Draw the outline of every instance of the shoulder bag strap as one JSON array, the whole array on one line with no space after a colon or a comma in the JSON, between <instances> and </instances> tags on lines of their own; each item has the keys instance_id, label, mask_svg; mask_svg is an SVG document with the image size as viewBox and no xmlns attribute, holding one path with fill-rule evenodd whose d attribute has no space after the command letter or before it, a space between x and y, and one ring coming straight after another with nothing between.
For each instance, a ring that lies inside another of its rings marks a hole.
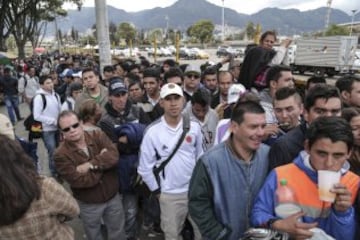
<instances>
[{"instance_id":1,"label":"shoulder bag strap","mask_svg":"<svg viewBox=\"0 0 360 240\"><path fill-rule=\"evenodd\" d=\"M162 171L175 154L179 148L183 141L187 133L190 129L190 119L189 115L183 115L183 130L182 134L179 139L174 149L167 159L161 163L161 165L157 168L154 169L154 174L157 175Z\"/></svg>"}]
</instances>

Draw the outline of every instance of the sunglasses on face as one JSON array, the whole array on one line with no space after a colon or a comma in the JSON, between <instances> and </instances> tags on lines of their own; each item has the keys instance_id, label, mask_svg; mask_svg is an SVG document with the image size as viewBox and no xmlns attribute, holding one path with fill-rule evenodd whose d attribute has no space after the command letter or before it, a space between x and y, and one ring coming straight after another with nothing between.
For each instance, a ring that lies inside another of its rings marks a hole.
<instances>
[{"instance_id":1,"label":"sunglasses on face","mask_svg":"<svg viewBox=\"0 0 360 240\"><path fill-rule=\"evenodd\" d=\"M185 75L189 78L195 78L196 79L200 77L199 75L191 74L187 74L189 75Z\"/></svg>"},{"instance_id":2,"label":"sunglasses on face","mask_svg":"<svg viewBox=\"0 0 360 240\"><path fill-rule=\"evenodd\" d=\"M72 129L71 128L75 129L79 127L80 123L78 122L68 127L61 129L62 132L68 132Z\"/></svg>"}]
</instances>

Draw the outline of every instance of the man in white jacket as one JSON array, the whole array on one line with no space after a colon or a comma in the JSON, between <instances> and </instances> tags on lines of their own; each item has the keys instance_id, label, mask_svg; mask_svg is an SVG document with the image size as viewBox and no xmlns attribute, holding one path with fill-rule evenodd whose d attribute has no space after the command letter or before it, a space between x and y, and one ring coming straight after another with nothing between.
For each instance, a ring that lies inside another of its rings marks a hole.
<instances>
[{"instance_id":1,"label":"man in white jacket","mask_svg":"<svg viewBox=\"0 0 360 240\"><path fill-rule=\"evenodd\" d=\"M39 78L40 88L37 92L33 100L33 115L35 120L42 123L42 137L43 141L48 153L49 163L49 169L53 177L57 177L56 169L55 168L53 158L53 154L58 144L59 138L59 133L57 125L57 119L60 113L61 109L61 104L60 97L55 93L54 89L54 85L52 79L46 76L43 76Z\"/></svg>"},{"instance_id":2,"label":"man in white jacket","mask_svg":"<svg viewBox=\"0 0 360 240\"><path fill-rule=\"evenodd\" d=\"M197 160L203 152L203 139L200 124L192 120L190 123L190 128L180 146L169 162L159 174L159 183L153 171L153 167L157 167L170 156L178 142L183 131L183 121L182 112L185 101L182 88L175 83L168 83L161 88L160 95L160 104L164 110L164 115L150 125L146 131L141 145L138 172L154 195L156 195L159 199L161 214L161 227L164 232L165 239L180 239L180 233L184 224L185 220L188 216L188 188L190 179ZM192 223L194 231L195 239L201 239L200 233L196 226Z\"/></svg>"}]
</instances>

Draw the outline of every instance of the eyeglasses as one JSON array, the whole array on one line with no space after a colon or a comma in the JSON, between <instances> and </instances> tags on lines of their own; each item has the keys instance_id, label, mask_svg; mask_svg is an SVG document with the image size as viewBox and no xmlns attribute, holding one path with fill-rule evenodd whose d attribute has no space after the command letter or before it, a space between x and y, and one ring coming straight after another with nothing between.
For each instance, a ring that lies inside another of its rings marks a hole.
<instances>
[{"instance_id":1,"label":"eyeglasses","mask_svg":"<svg viewBox=\"0 0 360 240\"><path fill-rule=\"evenodd\" d=\"M68 132L72 129L71 128L75 129L79 127L80 125L80 123L78 122L68 127L61 129L62 132Z\"/></svg>"},{"instance_id":2,"label":"eyeglasses","mask_svg":"<svg viewBox=\"0 0 360 240\"><path fill-rule=\"evenodd\" d=\"M199 75L189 74L185 76L189 77L187 78L195 78L196 79L200 77Z\"/></svg>"}]
</instances>

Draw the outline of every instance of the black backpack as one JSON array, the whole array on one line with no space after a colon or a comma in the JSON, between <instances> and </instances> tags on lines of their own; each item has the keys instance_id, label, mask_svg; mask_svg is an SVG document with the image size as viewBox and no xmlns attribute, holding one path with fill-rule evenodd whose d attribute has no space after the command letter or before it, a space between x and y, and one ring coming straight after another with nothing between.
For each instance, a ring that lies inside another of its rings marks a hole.
<instances>
[{"instance_id":1,"label":"black backpack","mask_svg":"<svg viewBox=\"0 0 360 240\"><path fill-rule=\"evenodd\" d=\"M35 96L32 100L30 104L31 114L25 119L24 124L26 130L29 131L29 140L40 138L42 137L42 123L38 121L35 120L33 114L33 103ZM43 104L42 112L45 109L47 104L45 94L40 93L39 95L41 95ZM57 93L55 95L58 101L59 101L59 97Z\"/></svg>"}]
</instances>

